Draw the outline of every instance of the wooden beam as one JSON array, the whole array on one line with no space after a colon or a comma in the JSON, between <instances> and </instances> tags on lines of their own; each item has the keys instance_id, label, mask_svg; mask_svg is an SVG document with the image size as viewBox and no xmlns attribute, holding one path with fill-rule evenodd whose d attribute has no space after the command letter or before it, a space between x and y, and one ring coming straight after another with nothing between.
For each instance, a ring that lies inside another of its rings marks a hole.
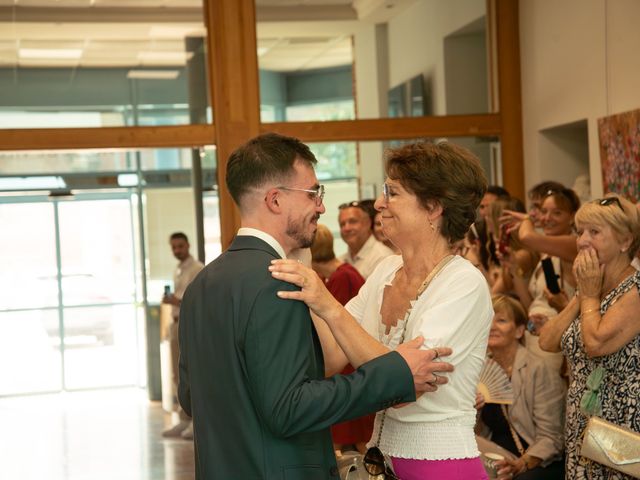
<instances>
[{"instance_id":1,"label":"wooden beam","mask_svg":"<svg viewBox=\"0 0 640 480\"><path fill-rule=\"evenodd\" d=\"M0 129L0 150L8 151L25 150L55 150L113 148L161 148L196 147L213 144L215 140L215 129L213 125L196 125L141 127L69 128L23 129Z\"/></svg>"},{"instance_id":2,"label":"wooden beam","mask_svg":"<svg viewBox=\"0 0 640 480\"><path fill-rule=\"evenodd\" d=\"M519 36L519 13L517 0L495 0L496 25L498 53L498 67L499 99L501 118L501 139L502 173L504 187L515 197L525 201L523 145L521 92L520 59Z\"/></svg>"},{"instance_id":3,"label":"wooden beam","mask_svg":"<svg viewBox=\"0 0 640 480\"><path fill-rule=\"evenodd\" d=\"M226 249L240 225L239 214L227 189L225 180L227 160L233 150L259 133L260 112L255 7L255 0L204 0L205 16L208 29L208 46L207 51L210 56L208 64L213 113L216 129L218 190L220 201L220 220L222 249Z\"/></svg>"},{"instance_id":4,"label":"wooden beam","mask_svg":"<svg viewBox=\"0 0 640 480\"><path fill-rule=\"evenodd\" d=\"M432 137L489 136L498 136L501 132L501 119L499 114L487 114L485 115L469 115L395 118L389 119L368 119L348 121L308 122L285 122L261 124L260 128L261 132L273 132L296 137L306 142L369 141Z\"/></svg>"}]
</instances>

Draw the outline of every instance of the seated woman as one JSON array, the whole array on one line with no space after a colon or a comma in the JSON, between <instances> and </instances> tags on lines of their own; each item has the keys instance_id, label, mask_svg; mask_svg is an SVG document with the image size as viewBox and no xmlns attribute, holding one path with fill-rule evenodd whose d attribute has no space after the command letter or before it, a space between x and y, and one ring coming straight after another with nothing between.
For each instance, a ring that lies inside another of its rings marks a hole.
<instances>
[{"instance_id":1,"label":"seated woman","mask_svg":"<svg viewBox=\"0 0 640 480\"><path fill-rule=\"evenodd\" d=\"M632 203L619 196L612 196L587 203L576 213L577 245L579 252L573 266L578 286L578 293L564 310L543 325L540 332L540 347L550 351L562 351L569 364L571 381L567 397L567 409L565 435L566 451L566 470L574 478L605 479L611 478L622 479L632 478L579 455L588 415L600 410L598 417L640 433L640 410L638 406L640 378L640 273L630 264L640 247L640 214ZM594 410L582 412L580 407L583 397L586 404L597 405ZM594 376L604 372L599 384ZM598 401L593 403L589 397L596 397Z\"/></svg>"},{"instance_id":2,"label":"seated woman","mask_svg":"<svg viewBox=\"0 0 640 480\"><path fill-rule=\"evenodd\" d=\"M492 311L489 290L483 275L466 259L451 254L452 244L463 238L475 218L475 213L486 188L486 180L478 159L466 149L444 142L438 144L418 143L391 150L386 165L387 178L383 186L383 195L376 200L376 207L382 214L384 234L399 248L401 255L390 256L381 262L354 299L344 309L333 299L317 276L298 263L286 260L275 261L271 268L277 278L292 282L301 287L301 291L279 292L280 297L304 301L324 322L317 323L326 361L347 364L344 353L355 340L353 334L360 326L389 349L396 349L404 340L421 335L425 338L425 347L450 346L454 352L446 360L456 367L448 384L402 408L383 409L377 416L371 445L390 456L396 475L403 480L442 478L453 480L486 479L474 435L476 387L484 361ZM365 455L365 466L371 457Z\"/></svg>"},{"instance_id":3,"label":"seated woman","mask_svg":"<svg viewBox=\"0 0 640 480\"><path fill-rule=\"evenodd\" d=\"M559 374L551 369L545 362L534 356L522 345L527 317L522 305L514 298L504 295L493 296L494 315L488 343L490 356L500 365L510 378L514 392L514 401L512 405L486 404L482 409L479 416L478 433L513 453L518 458L497 463L500 476L513 476L521 480L564 480L564 463L562 458L565 391L564 383Z\"/></svg>"},{"instance_id":4,"label":"seated woman","mask_svg":"<svg viewBox=\"0 0 640 480\"><path fill-rule=\"evenodd\" d=\"M324 281L328 290L343 306L356 295L365 281L358 271L351 265L335 257L333 246L334 238L329 228L322 224L318 224L315 238L310 248L312 259L312 267ZM375 415L371 414L363 417L333 425L331 431L335 450L339 455L345 446L354 445L360 453L364 453L366 449L366 443L371 437ZM350 374L355 370L349 365L342 370L341 374ZM328 377L336 372L326 372Z\"/></svg>"}]
</instances>

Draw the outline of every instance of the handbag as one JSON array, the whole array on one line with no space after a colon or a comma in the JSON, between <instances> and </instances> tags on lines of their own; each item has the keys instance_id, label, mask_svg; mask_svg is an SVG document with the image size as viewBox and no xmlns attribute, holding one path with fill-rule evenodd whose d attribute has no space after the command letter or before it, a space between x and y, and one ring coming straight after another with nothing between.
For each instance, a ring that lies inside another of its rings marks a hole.
<instances>
[{"instance_id":1,"label":"handbag","mask_svg":"<svg viewBox=\"0 0 640 480\"><path fill-rule=\"evenodd\" d=\"M636 478L640 478L640 434L629 429L612 423L596 416L592 416L589 420L585 429L581 451L581 455L589 459Z\"/></svg>"},{"instance_id":2,"label":"handbag","mask_svg":"<svg viewBox=\"0 0 640 480\"><path fill-rule=\"evenodd\" d=\"M600 386L606 373L603 367L598 366L594 369L587 379L585 392L580 403L581 410L585 415L590 416L584 432L581 450L580 454L584 457L613 469L620 471L635 478L640 478L640 434L627 428L605 420L597 415L602 413L599 397Z\"/></svg>"}]
</instances>

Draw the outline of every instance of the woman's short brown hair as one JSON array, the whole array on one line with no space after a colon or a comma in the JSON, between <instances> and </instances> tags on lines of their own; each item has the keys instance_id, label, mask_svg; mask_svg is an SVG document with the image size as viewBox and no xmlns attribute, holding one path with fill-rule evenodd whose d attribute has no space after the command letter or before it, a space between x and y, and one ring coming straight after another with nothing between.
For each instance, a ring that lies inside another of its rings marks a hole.
<instances>
[{"instance_id":1,"label":"woman's short brown hair","mask_svg":"<svg viewBox=\"0 0 640 480\"><path fill-rule=\"evenodd\" d=\"M441 233L451 244L463 238L476 218L476 210L487 188L487 180L478 158L466 148L447 142L438 143L420 142L390 150L387 155L386 172L389 178L399 181L404 188L416 196L423 207L428 208L428 202L436 202L443 207L443 217L441 227Z\"/></svg>"},{"instance_id":2,"label":"woman's short brown hair","mask_svg":"<svg viewBox=\"0 0 640 480\"><path fill-rule=\"evenodd\" d=\"M333 236L329 228L322 224L318 224L316 234L313 242L310 248L313 262L326 262L334 259L335 255L333 247Z\"/></svg>"}]
</instances>

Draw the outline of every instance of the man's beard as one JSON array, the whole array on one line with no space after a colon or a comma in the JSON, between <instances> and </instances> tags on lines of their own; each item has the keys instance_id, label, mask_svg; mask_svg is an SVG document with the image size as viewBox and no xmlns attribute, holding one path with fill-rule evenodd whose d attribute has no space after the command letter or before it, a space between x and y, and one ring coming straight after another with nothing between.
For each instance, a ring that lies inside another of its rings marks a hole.
<instances>
[{"instance_id":1,"label":"man's beard","mask_svg":"<svg viewBox=\"0 0 640 480\"><path fill-rule=\"evenodd\" d=\"M312 244L315 237L316 231L311 232L307 233L304 225L305 221L303 220L297 222L289 218L287 223L286 234L291 238L295 240L298 248L309 248ZM315 215L316 222L320 215Z\"/></svg>"}]
</instances>

